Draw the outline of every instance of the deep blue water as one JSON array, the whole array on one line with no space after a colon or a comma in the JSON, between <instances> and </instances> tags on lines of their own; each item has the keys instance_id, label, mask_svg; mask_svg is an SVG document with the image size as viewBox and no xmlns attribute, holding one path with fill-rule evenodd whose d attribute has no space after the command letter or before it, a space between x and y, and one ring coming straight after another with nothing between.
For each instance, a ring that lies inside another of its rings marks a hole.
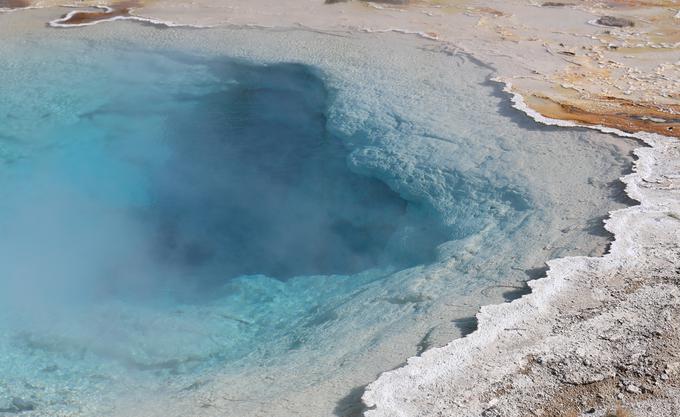
<instances>
[{"instance_id":1,"label":"deep blue water","mask_svg":"<svg viewBox=\"0 0 680 417\"><path fill-rule=\"evenodd\" d=\"M399 243L390 240L398 228L419 226L406 223L405 212L408 203L378 180L351 172L347 165L348 148L341 139L330 135L326 128L326 114L329 97L322 80L314 71L302 65L284 64L261 66L232 63L217 63L212 71L231 75L233 84L227 88L198 95L178 94L174 97L177 106L168 117L166 144L170 146L172 157L149 172L151 203L145 212L156 229L157 255L163 263L176 265L188 272L209 268L205 278L213 282L242 275L263 274L281 279L304 275L351 274L375 267L403 268L433 259L434 248L444 237L435 233L414 234Z\"/></svg>"},{"instance_id":2,"label":"deep blue water","mask_svg":"<svg viewBox=\"0 0 680 417\"><path fill-rule=\"evenodd\" d=\"M178 294L211 291L236 277L260 274L283 281L295 276L350 275L373 268L395 270L434 260L436 246L446 239L437 219L405 214L420 203L404 199L379 180L351 171L347 162L351 147L327 131L326 114L331 96L316 70L299 64L256 65L228 59L198 59L171 53L150 55L124 52L139 62L100 64L95 72L85 75L78 86L67 80L50 85L47 94L57 98L83 92L79 109L65 109L74 120L58 121L34 136L23 137L9 125L1 129L7 137L17 137L24 148L40 148L3 167L6 180L2 227L5 236L13 236L4 264L10 285L48 287L46 294L62 294L69 305L73 294L92 301L107 295L153 295L160 287L179 286ZM166 80L190 70L197 71L196 79L186 75L172 84Z\"/></svg>"}]
</instances>

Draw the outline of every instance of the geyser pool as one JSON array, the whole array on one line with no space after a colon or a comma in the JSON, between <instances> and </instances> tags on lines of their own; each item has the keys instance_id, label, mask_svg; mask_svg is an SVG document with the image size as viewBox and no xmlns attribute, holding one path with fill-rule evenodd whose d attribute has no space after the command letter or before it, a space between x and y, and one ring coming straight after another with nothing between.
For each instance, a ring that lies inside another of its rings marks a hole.
<instances>
[{"instance_id":1,"label":"geyser pool","mask_svg":"<svg viewBox=\"0 0 680 417\"><path fill-rule=\"evenodd\" d=\"M152 174L154 186L149 217L160 223L160 252L166 263L192 267L209 266L217 283L236 276L260 274L281 279L304 275L352 274L376 267L402 268L434 259L434 247L447 239L437 219L408 216L406 201L378 180L350 171L346 160L349 153L345 144L326 130L326 118L328 94L322 80L309 68L299 65L283 64L263 66L218 62L212 70L222 81L214 84L215 92L194 95L180 94L175 99L181 108L171 114L168 129L172 134L166 141L174 151L170 160Z\"/></svg>"},{"instance_id":2,"label":"geyser pool","mask_svg":"<svg viewBox=\"0 0 680 417\"><path fill-rule=\"evenodd\" d=\"M351 170L350 145L327 130L328 91L316 69L298 64L259 65L228 58L196 58L176 51L154 52L144 49L97 51L97 62L80 70L77 85L65 79L24 84L26 89L42 89L41 100L58 102L70 97L79 102L73 109L67 101L54 122L41 125L40 118L53 118L54 114L17 114L15 109L25 104L23 94L7 97L2 135L12 147L3 160L0 229L1 296L6 325L22 332L17 339L27 350L45 349L63 360L75 349L99 367L98 361L137 371L188 373L237 359L259 344L265 350L268 338L240 328L249 326L253 310L268 309L269 296L224 304L233 311L220 314L231 331L219 326L205 334L194 334L199 323L185 322L181 328L129 330L140 314L163 315L186 304L202 307L241 292L240 283L263 282L265 286L297 277L322 280L338 276L350 277L338 294L398 270L433 261L437 246L450 238L451 230L424 201L402 197L377 178ZM55 55L49 67L65 75L70 68ZM303 340L294 338L287 349L297 349ZM300 320L319 320L294 310ZM216 344L206 352L195 345ZM104 315L106 323L91 317ZM178 351L187 357L172 357Z\"/></svg>"},{"instance_id":3,"label":"geyser pool","mask_svg":"<svg viewBox=\"0 0 680 417\"><path fill-rule=\"evenodd\" d=\"M13 409L16 398L34 405L29 416L357 416L362 385L409 357L460 335L456 324L473 315L481 304L500 301L549 257L598 252L606 238L593 236L585 226L613 207L610 184L629 163L626 144L596 133L556 130L513 121L485 82L488 71L464 59L441 52L434 44L393 35L329 36L306 32L154 29L127 24L103 25L75 31L38 30L34 37L3 33L0 75L0 337L0 409Z\"/></svg>"},{"instance_id":4,"label":"geyser pool","mask_svg":"<svg viewBox=\"0 0 680 417\"><path fill-rule=\"evenodd\" d=\"M164 281L171 278L193 286L220 285L239 276L262 274L279 280L302 275L351 274L378 267L389 269L414 265L434 258L434 247L445 240L444 228L436 220L409 215L418 207L406 208L408 203L379 180L349 171L347 146L326 131L326 92L321 79L305 66L291 65L256 66L233 62L180 62L176 68L153 69L154 59L135 58L132 73L127 65L102 69L97 82L106 85L111 78L124 78L115 82L127 86L124 72L135 78L142 72L148 77L144 85L121 89L111 100L80 116L65 132L58 128L39 139L45 143L64 143L12 165L5 203L14 211L5 217L8 236L28 236L26 248L11 241L18 254L7 247L5 265L39 260L41 270L29 275L23 267L9 281L42 280L81 280L100 289L126 290L137 281ZM192 79L168 89L154 88L172 72L181 72L187 65L204 67L216 80L204 83L198 93L191 84ZM93 251L92 264L83 272L71 269L89 262L80 254ZM34 242L44 242L43 257L36 259ZM66 257L74 257L62 271L58 265ZM54 95L63 94L55 84Z\"/></svg>"},{"instance_id":5,"label":"geyser pool","mask_svg":"<svg viewBox=\"0 0 680 417\"><path fill-rule=\"evenodd\" d=\"M82 316L92 306L124 301L143 306L181 302L203 303L232 292L231 279L256 280L258 275L281 281L304 276L353 275L367 271L379 278L390 272L434 260L436 246L447 240L447 227L418 200L407 201L380 180L351 170L348 145L327 130L328 90L314 69L298 64L254 65L228 58L198 59L177 52L101 51L100 62L81 75L77 87L63 82L52 82L42 94L47 101L72 94L85 100L69 120L23 138L19 123L14 131L12 101L23 97L10 97L4 136L17 138L16 155L10 155L3 164L0 260L4 277L0 285L4 302L17 321L29 320L41 325L60 315L65 322L88 326ZM80 97L78 89L99 91L97 95ZM29 144L39 147L18 156ZM134 351L139 346L120 346Z\"/></svg>"}]
</instances>

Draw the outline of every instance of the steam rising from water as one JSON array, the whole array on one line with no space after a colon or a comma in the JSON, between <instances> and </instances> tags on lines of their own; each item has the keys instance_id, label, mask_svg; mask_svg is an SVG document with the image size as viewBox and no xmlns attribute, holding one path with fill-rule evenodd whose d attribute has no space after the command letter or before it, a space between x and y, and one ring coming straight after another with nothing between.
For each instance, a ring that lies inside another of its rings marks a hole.
<instances>
[{"instance_id":1,"label":"steam rising from water","mask_svg":"<svg viewBox=\"0 0 680 417\"><path fill-rule=\"evenodd\" d=\"M238 277L261 274L282 281L297 276L350 275L374 268L385 270L399 269L434 259L436 246L447 238L436 217L426 218L416 202L407 203L381 181L349 171L347 159L351 149L326 131L327 92L321 78L305 66L284 64L264 67L228 61L197 62L188 58L152 56L131 64L106 66L93 87L122 86L82 108L74 120L43 130L35 137L21 137L24 149L37 142L39 147L3 166L0 226L1 303L8 322L35 333L31 338L56 335L93 352L110 355L109 346L118 345L117 359L141 348L154 352L165 342L152 332L140 331L143 340L126 341L128 319L108 307L110 303L126 303L127 308L174 308L176 302L205 302L235 291L226 283ZM199 76L169 85L165 81L183 70L199 71ZM47 99L71 95L57 83ZM4 129L8 136L19 135L10 124Z\"/></svg>"},{"instance_id":2,"label":"steam rising from water","mask_svg":"<svg viewBox=\"0 0 680 417\"><path fill-rule=\"evenodd\" d=\"M320 79L303 66L281 65L259 69L235 66L218 70L233 74L236 82L226 90L197 96L178 96L184 110L171 116L169 142L174 151L170 160L152 174L154 186L149 216L158 224L160 254L167 262L192 269L212 268L213 280L259 273L282 279L303 275L352 274L377 266L406 266L427 260L441 237L436 235L429 241L408 240L397 245L388 245L397 228L409 226L405 217L406 203L379 181L350 172L346 160L348 151L339 138L332 137L326 130L325 110L327 94Z\"/></svg>"},{"instance_id":3,"label":"steam rising from water","mask_svg":"<svg viewBox=\"0 0 680 417\"><path fill-rule=\"evenodd\" d=\"M3 98L0 107L0 409L10 407L15 397L35 402L35 416L81 415L116 416L144 415L138 407L148 406L153 416L194 415L199 409L207 415L328 415L333 408L352 410L360 387L417 352L448 341L459 334L454 324L474 313L480 304L500 302L500 292L527 278L524 272L551 257L595 251L604 239L589 235L579 226L612 208L606 183L615 179L628 162L605 135L522 127L497 113L499 100L480 84L489 73L469 62L424 48L403 38L326 36L300 31L163 31L124 25L96 25L85 30L50 32L49 38L0 43ZM143 44L193 50L204 43L232 54L322 65L329 79L302 65L248 65L228 59L202 58L143 49ZM206 398L215 399L214 408L203 408Z\"/></svg>"}]
</instances>

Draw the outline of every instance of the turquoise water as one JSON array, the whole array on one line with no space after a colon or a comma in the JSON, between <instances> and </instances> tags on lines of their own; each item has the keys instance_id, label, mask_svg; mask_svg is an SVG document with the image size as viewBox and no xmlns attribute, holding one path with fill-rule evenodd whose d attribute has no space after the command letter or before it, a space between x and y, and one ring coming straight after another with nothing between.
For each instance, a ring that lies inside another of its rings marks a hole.
<instances>
[{"instance_id":1,"label":"turquoise water","mask_svg":"<svg viewBox=\"0 0 680 417\"><path fill-rule=\"evenodd\" d=\"M258 275L281 281L300 276L350 275L373 269L381 274L434 260L435 247L447 239L446 227L417 201L404 199L378 179L351 171L347 159L351 148L326 130L328 90L314 69L297 64L253 65L227 59L193 59L178 52L103 51L98 63L80 74L77 86L70 80L53 80L42 93L42 100L57 101L69 96L82 101L80 109L61 108L73 120L43 128L35 135L13 130L13 124L31 123L32 114L17 114L9 96L3 136L12 148L4 158L1 232L5 237L0 257L3 268L3 293L12 310L31 316L48 314L113 299L155 303L159 296L199 302L218 297L233 280ZM59 61L49 65L58 72ZM25 89L45 88L28 84Z\"/></svg>"},{"instance_id":2,"label":"turquoise water","mask_svg":"<svg viewBox=\"0 0 680 417\"><path fill-rule=\"evenodd\" d=\"M483 80L489 75L472 63L399 39L371 37L352 40L309 33L154 30L140 26L98 26L81 31L53 31L0 45L0 80L0 361L0 410L32 416L221 416L358 416L361 387L408 357L461 335L460 325L484 303L500 301L549 257L596 252L606 238L592 236L581 226L612 207L608 185L629 162L605 135L558 131L510 119Z\"/></svg>"},{"instance_id":3,"label":"turquoise water","mask_svg":"<svg viewBox=\"0 0 680 417\"><path fill-rule=\"evenodd\" d=\"M0 224L0 290L5 326L18 334L11 339L25 352L41 350L46 354L22 372L42 373L41 382L54 378L54 386L71 385L73 363L108 380L107 367L120 367L133 373L189 374L234 361L251 352L254 346L266 351L271 338L289 338L283 350L297 350L305 341L295 335L301 323L307 328L335 317L317 317L315 304L348 295L362 285L388 276L392 272L436 260L436 247L458 232L441 221L436 212L413 196L404 198L382 181L353 169L348 160L353 146L327 131L328 89L317 70L300 64L255 65L227 58L195 58L176 51L159 52L122 48L97 51L88 68L78 67L78 81L69 78L29 80L21 89L39 91L42 102L55 103L54 113L36 114L16 110L27 104L24 94L6 96L3 106ZM276 300L276 287L293 278L336 282L321 293L300 293L301 299ZM213 308L219 302L224 309L214 314L222 323L202 322L196 317L176 317L181 309ZM68 57L47 54L41 63L57 74L70 74ZM276 322L276 330L255 326L256 319Z\"/></svg>"}]
</instances>

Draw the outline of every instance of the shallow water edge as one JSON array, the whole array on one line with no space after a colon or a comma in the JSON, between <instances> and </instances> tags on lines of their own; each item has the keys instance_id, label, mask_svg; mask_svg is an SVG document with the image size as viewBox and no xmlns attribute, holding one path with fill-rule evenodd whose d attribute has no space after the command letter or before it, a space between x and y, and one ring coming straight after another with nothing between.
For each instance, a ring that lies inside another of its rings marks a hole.
<instances>
[{"instance_id":1,"label":"shallow water edge","mask_svg":"<svg viewBox=\"0 0 680 417\"><path fill-rule=\"evenodd\" d=\"M617 401L602 396L603 391L595 387L575 403L564 398L562 393L569 390L565 383L540 375L533 380L531 389L513 388L501 395L489 395L501 381L516 381L532 367L532 357L548 354L586 355L589 359L595 357L596 343L588 340L586 333L576 331L554 342L549 338L559 332L549 330L557 323L569 322L568 316L608 314L608 310L593 312L592 300L581 300L583 292L599 294L632 284L639 291L654 291L655 279L639 279L640 270L656 270L678 264L677 253L672 253L680 236L673 213L680 208L680 199L676 193L657 193L659 185L647 186L653 178L674 177L678 167L672 156L678 154L679 145L675 138L644 132L630 133L604 126L587 126L561 120L546 118L525 105L522 96L512 92L511 84L496 79L512 97L513 106L539 123L569 128L582 127L640 140L650 148L637 148L633 172L623 177L627 195L640 204L611 212L604 226L615 238L608 253L599 258L571 257L549 260L546 277L529 281L530 294L506 304L484 306L476 316L478 323L475 332L444 347L427 351L424 358L411 358L403 368L382 374L380 378L367 387L362 399L367 406L365 416L407 416L413 413L432 415L443 409L458 415L472 415L494 413L511 416L522 416L534 410L551 413L566 412L579 413L587 403L590 410L612 410L612 404L626 397L614 391ZM626 407L616 406L617 410L668 415L673 406L662 400L653 400L641 403L625 398ZM630 324L626 330L635 335L657 318L645 317L645 310L656 308L648 299L645 307L637 306L641 323ZM604 368L625 365L594 359L598 374L586 376L586 384L599 381ZM620 281L613 283L606 280L611 271L618 271ZM662 297L675 288L659 289L651 297ZM445 393L433 404L429 392ZM563 357L568 366L579 367ZM581 352L569 350L574 344ZM480 370L479 361L488 365ZM668 190L668 184L663 184L660 189ZM584 382L568 382L579 386ZM600 328L586 331L605 331ZM475 381L473 386L464 381ZM457 399L450 402L442 398ZM540 397L538 403L532 396Z\"/></svg>"}]
</instances>

